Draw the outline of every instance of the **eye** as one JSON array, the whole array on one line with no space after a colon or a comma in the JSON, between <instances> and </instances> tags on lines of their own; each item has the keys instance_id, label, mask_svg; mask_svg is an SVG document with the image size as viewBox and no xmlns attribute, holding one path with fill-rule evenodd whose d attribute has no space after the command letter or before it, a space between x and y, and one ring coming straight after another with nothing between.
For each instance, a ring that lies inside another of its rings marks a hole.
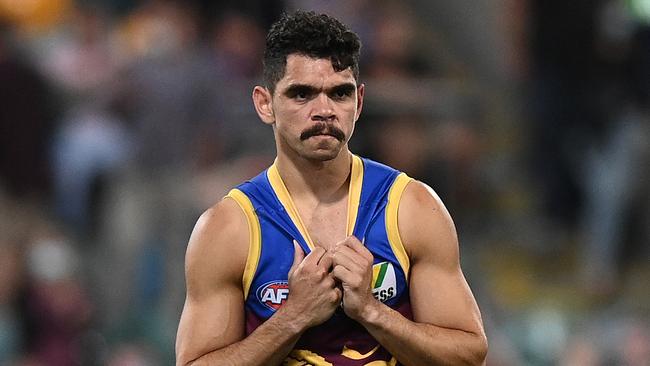
<instances>
[{"instance_id":1,"label":"eye","mask_svg":"<svg viewBox=\"0 0 650 366\"><path fill-rule=\"evenodd\" d=\"M330 96L332 99L339 100L344 100L352 96L354 91L354 89L353 88L345 87L340 87L342 88L337 88L332 92Z\"/></svg>"},{"instance_id":2,"label":"eye","mask_svg":"<svg viewBox=\"0 0 650 366\"><path fill-rule=\"evenodd\" d=\"M314 89L306 86L295 86L288 89L285 94L287 97L297 102L305 102L314 97Z\"/></svg>"},{"instance_id":3,"label":"eye","mask_svg":"<svg viewBox=\"0 0 650 366\"><path fill-rule=\"evenodd\" d=\"M308 93L306 92L298 92L294 95L294 99L298 100L299 101L303 101L308 99Z\"/></svg>"}]
</instances>

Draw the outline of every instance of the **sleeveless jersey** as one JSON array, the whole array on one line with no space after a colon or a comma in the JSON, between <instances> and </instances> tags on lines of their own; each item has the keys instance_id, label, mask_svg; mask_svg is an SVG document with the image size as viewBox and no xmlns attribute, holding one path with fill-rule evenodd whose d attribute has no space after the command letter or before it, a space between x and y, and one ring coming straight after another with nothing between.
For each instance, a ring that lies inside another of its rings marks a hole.
<instances>
[{"instance_id":1,"label":"sleeveless jersey","mask_svg":"<svg viewBox=\"0 0 650 366\"><path fill-rule=\"evenodd\" d=\"M289 295L288 272L292 264L294 255L293 239L298 242L306 254L314 245L274 164L256 177L231 190L228 196L236 201L243 210L248 220L250 237L250 245L243 278L245 303L246 335L250 334L281 307ZM402 244L397 227L397 212L401 195L411 178L393 169L379 163L353 155L348 202L347 235L354 235L361 240L374 257L372 287L373 295L379 300L408 318L412 319L408 290L409 259ZM370 365L398 365L397 361L358 323L350 319L340 307L329 320L318 326L308 329L300 338L283 365L340 365L347 366Z\"/></svg>"}]
</instances>

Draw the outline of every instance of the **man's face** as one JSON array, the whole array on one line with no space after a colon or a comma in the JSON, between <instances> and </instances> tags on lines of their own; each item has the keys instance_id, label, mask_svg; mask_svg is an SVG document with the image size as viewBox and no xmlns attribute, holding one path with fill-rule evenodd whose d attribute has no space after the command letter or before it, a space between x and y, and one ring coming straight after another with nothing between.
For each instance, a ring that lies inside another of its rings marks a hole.
<instances>
[{"instance_id":1,"label":"man's face","mask_svg":"<svg viewBox=\"0 0 650 366\"><path fill-rule=\"evenodd\" d=\"M334 159L347 144L360 113L363 99L363 85L358 86L352 72L349 68L339 72L335 71L329 59L316 59L301 55L293 54L287 57L285 76L277 83L272 99L272 108L278 149L284 149L288 153L294 152L305 159L323 161Z\"/></svg>"}]
</instances>

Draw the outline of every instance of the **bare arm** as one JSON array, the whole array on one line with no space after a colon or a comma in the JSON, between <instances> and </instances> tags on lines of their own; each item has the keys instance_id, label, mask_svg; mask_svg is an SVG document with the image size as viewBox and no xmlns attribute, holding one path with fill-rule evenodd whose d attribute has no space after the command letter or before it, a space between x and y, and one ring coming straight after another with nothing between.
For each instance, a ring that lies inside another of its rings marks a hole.
<instances>
[{"instance_id":1,"label":"bare arm","mask_svg":"<svg viewBox=\"0 0 650 366\"><path fill-rule=\"evenodd\" d=\"M304 254L299 249L295 252L294 261L289 278L290 295L285 305L246 338L244 330L245 324L242 278L249 245L248 228L245 216L233 200L225 199L207 212L199 219L190 240L186 257L187 296L179 326L176 343L176 365L276 365L282 362L304 330L328 318L327 312L330 307L333 313L341 294L335 289L334 282L327 274L327 270L318 264L325 251L314 250L303 260ZM320 306L321 311L312 311L312 306ZM331 301L331 306L324 306Z\"/></svg>"},{"instance_id":2,"label":"bare arm","mask_svg":"<svg viewBox=\"0 0 650 366\"><path fill-rule=\"evenodd\" d=\"M392 354L404 365L479 365L483 363L487 352L487 344L478 307L462 273L459 264L458 245L454 226L445 208L435 194L422 183L412 182L407 187L403 195L398 214L400 234L411 259L410 298L415 320L411 321L372 297L370 290L372 255L354 238L347 240L337 249L348 258L356 258L352 261L337 261L337 254L333 255L335 264L352 267L352 262L362 263L361 268L338 272L335 266L335 272L344 284L344 301L346 313L358 321Z\"/></svg>"}]
</instances>

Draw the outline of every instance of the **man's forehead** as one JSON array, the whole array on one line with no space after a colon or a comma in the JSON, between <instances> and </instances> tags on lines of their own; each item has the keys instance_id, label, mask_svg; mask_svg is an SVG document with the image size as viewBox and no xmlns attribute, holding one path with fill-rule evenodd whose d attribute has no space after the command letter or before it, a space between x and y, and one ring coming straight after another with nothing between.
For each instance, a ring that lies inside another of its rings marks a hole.
<instances>
[{"instance_id":1,"label":"man's forehead","mask_svg":"<svg viewBox=\"0 0 650 366\"><path fill-rule=\"evenodd\" d=\"M325 83L329 85L333 84L348 83L354 83L356 86L356 80L350 67L340 71L335 70L329 58L315 58L300 54L289 54L287 58L285 73L283 77L278 83L287 85L296 84L320 84Z\"/></svg>"}]
</instances>

